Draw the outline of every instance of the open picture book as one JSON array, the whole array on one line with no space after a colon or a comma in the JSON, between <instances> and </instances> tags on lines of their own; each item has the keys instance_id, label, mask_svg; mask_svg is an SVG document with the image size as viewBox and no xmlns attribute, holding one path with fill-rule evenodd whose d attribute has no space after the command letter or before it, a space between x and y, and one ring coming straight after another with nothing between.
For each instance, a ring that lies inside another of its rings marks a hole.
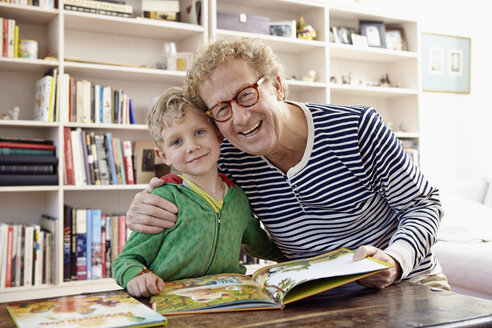
<instances>
[{"instance_id":1,"label":"open picture book","mask_svg":"<svg viewBox=\"0 0 492 328\"><path fill-rule=\"evenodd\" d=\"M343 248L331 252L307 259L297 260L267 266L256 271L251 277L239 274L219 274L167 282L159 295L151 297L150 302L154 310L159 313L167 315L189 313L268 309L281 309L287 304L362 278L393 267L388 263L369 257L357 262L353 261L354 252Z\"/></svg>"},{"instance_id":2,"label":"open picture book","mask_svg":"<svg viewBox=\"0 0 492 328\"><path fill-rule=\"evenodd\" d=\"M69 327L73 328L80 327L88 328L101 327L152 327L167 324L167 319L122 291L112 291L110 292L92 293L61 297L21 301L9 303L7 309L18 328L55 327Z\"/></svg>"}]
</instances>

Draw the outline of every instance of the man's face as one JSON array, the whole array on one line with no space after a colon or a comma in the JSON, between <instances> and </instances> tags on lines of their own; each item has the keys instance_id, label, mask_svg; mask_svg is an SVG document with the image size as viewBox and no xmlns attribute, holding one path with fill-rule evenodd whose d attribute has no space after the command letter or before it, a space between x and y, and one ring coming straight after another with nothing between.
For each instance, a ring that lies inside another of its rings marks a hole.
<instances>
[{"instance_id":1,"label":"man's face","mask_svg":"<svg viewBox=\"0 0 492 328\"><path fill-rule=\"evenodd\" d=\"M276 151L280 136L280 106L282 102L281 87L277 80L268 79L258 87L259 99L255 105L246 108L233 101L232 106L233 113L231 119L225 122L216 122L223 136L236 147L250 154L268 156ZM213 70L208 78L199 89L200 96L207 106L211 108L220 102L232 100L240 90L247 86L256 83L261 76L243 60L234 60L220 65Z\"/></svg>"}]
</instances>

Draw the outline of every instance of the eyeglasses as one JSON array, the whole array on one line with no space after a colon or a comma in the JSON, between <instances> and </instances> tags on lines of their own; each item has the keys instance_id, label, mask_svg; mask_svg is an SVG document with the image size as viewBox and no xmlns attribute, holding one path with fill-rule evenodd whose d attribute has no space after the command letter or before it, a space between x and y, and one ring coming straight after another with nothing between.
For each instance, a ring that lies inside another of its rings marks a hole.
<instances>
[{"instance_id":1,"label":"eyeglasses","mask_svg":"<svg viewBox=\"0 0 492 328\"><path fill-rule=\"evenodd\" d=\"M234 101L238 104L244 107L250 107L254 105L258 102L259 98L259 94L258 89L259 85L267 79L263 76L254 84L246 87L242 89L238 92L234 98L228 101L221 102L217 104L210 109L204 112L214 120L218 122L224 122L229 120L232 116L232 102Z\"/></svg>"}]
</instances>

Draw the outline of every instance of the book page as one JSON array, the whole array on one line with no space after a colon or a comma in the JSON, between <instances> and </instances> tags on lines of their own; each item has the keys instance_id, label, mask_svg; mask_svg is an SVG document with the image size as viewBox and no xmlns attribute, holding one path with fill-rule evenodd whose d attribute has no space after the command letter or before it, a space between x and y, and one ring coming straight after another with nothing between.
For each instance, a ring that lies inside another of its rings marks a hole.
<instances>
[{"instance_id":1,"label":"book page","mask_svg":"<svg viewBox=\"0 0 492 328\"><path fill-rule=\"evenodd\" d=\"M272 307L280 308L280 306L274 303L268 295L248 276L237 274L217 274L196 278L184 279L170 282L166 282L164 287L160 294L152 297L150 301L155 311L162 314L167 314L187 312L222 311L227 308L232 309L255 307L253 308Z\"/></svg>"},{"instance_id":2,"label":"book page","mask_svg":"<svg viewBox=\"0 0 492 328\"><path fill-rule=\"evenodd\" d=\"M363 274L389 268L391 265L371 258L367 258L356 262L352 260L354 253L347 249L340 249L322 255L307 259L291 261L278 264L263 268L253 274L253 279L269 293L276 302L285 303L284 299L287 293L295 287L305 282L311 281L324 278L329 278L346 276L346 283L355 279L354 274ZM329 289L329 285L335 287L344 283L345 279L338 279L336 284L325 283L324 287L312 292L306 292L306 296L314 294L323 290ZM297 299L303 298L299 296Z\"/></svg>"}]
</instances>

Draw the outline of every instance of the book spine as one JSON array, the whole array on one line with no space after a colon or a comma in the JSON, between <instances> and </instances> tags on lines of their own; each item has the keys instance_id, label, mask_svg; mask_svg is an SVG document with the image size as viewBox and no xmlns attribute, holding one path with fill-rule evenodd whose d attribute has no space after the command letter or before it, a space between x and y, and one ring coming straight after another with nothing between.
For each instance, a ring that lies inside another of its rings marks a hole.
<instances>
[{"instance_id":1,"label":"book spine","mask_svg":"<svg viewBox=\"0 0 492 328\"><path fill-rule=\"evenodd\" d=\"M8 57L8 20L7 18L3 18L2 21L3 25L2 38L2 56L4 57Z\"/></svg>"},{"instance_id":2,"label":"book spine","mask_svg":"<svg viewBox=\"0 0 492 328\"><path fill-rule=\"evenodd\" d=\"M43 144L30 143L12 142L0 141L0 147L9 148L14 148L33 149L50 150L54 151L56 148L56 146Z\"/></svg>"},{"instance_id":3,"label":"book spine","mask_svg":"<svg viewBox=\"0 0 492 328\"><path fill-rule=\"evenodd\" d=\"M13 58L15 57L15 48L14 44L15 40L15 20L13 19L8 19L8 42L7 40L8 46L8 57Z\"/></svg>"},{"instance_id":4,"label":"book spine","mask_svg":"<svg viewBox=\"0 0 492 328\"><path fill-rule=\"evenodd\" d=\"M71 132L70 127L64 127L64 147L65 153L64 151L65 173L65 184L68 185L75 185L74 176L73 157L72 153L72 149Z\"/></svg>"},{"instance_id":5,"label":"book spine","mask_svg":"<svg viewBox=\"0 0 492 328\"><path fill-rule=\"evenodd\" d=\"M116 185L118 184L117 173L113 148L112 143L112 134L110 133L106 133L106 144L108 151L109 165L111 176L111 178L112 184Z\"/></svg>"},{"instance_id":6,"label":"book spine","mask_svg":"<svg viewBox=\"0 0 492 328\"><path fill-rule=\"evenodd\" d=\"M126 241L126 217L124 216L119 216L118 219L118 242L119 240L118 249L118 254L120 254L123 249L124 246Z\"/></svg>"},{"instance_id":7,"label":"book spine","mask_svg":"<svg viewBox=\"0 0 492 328\"><path fill-rule=\"evenodd\" d=\"M18 225L16 224L12 224L12 249L11 270L11 278L10 285L11 287L15 287L16 270L17 260L17 243Z\"/></svg>"},{"instance_id":8,"label":"book spine","mask_svg":"<svg viewBox=\"0 0 492 328\"><path fill-rule=\"evenodd\" d=\"M30 226L24 226L25 235L24 244L24 273L23 286L32 286L33 282L32 278L33 272L34 239L34 227L29 225Z\"/></svg>"},{"instance_id":9,"label":"book spine","mask_svg":"<svg viewBox=\"0 0 492 328\"><path fill-rule=\"evenodd\" d=\"M110 180L111 178L109 172L109 167L107 157L107 152L105 149L105 136L103 135L95 135L95 139L97 154L101 184L104 185L108 185L110 184Z\"/></svg>"},{"instance_id":10,"label":"book spine","mask_svg":"<svg viewBox=\"0 0 492 328\"><path fill-rule=\"evenodd\" d=\"M94 157L92 153L92 147L90 134L85 134L86 143L87 161L87 166L88 171L87 173L90 178L91 184L94 185L96 184L95 170Z\"/></svg>"},{"instance_id":11,"label":"book spine","mask_svg":"<svg viewBox=\"0 0 492 328\"><path fill-rule=\"evenodd\" d=\"M71 243L70 254L70 280L77 280L77 224L77 214L76 216L77 211L74 207L70 209L71 213L71 227L70 234L71 238L70 243Z\"/></svg>"},{"instance_id":12,"label":"book spine","mask_svg":"<svg viewBox=\"0 0 492 328\"><path fill-rule=\"evenodd\" d=\"M16 256L15 275L15 281L14 286L18 287L21 286L22 278L23 280L22 274L23 254L24 245L23 240L24 229L22 225L18 223L17 228L17 243L16 245L17 249L16 253L17 257Z\"/></svg>"},{"instance_id":13,"label":"book spine","mask_svg":"<svg viewBox=\"0 0 492 328\"><path fill-rule=\"evenodd\" d=\"M1 16L0 19L0 57L4 56L3 55L3 20L4 20Z\"/></svg>"},{"instance_id":14,"label":"book spine","mask_svg":"<svg viewBox=\"0 0 492 328\"><path fill-rule=\"evenodd\" d=\"M122 184L127 184L126 174L124 161L123 158L123 153L121 143L121 141L118 137L117 140L118 158L120 159L118 160L120 168L121 174Z\"/></svg>"},{"instance_id":15,"label":"book spine","mask_svg":"<svg viewBox=\"0 0 492 328\"><path fill-rule=\"evenodd\" d=\"M45 174L41 175L34 174L30 175L22 174L0 174L0 186L15 186L38 185L58 185L58 177L56 174L46 175Z\"/></svg>"},{"instance_id":16,"label":"book spine","mask_svg":"<svg viewBox=\"0 0 492 328\"><path fill-rule=\"evenodd\" d=\"M45 232L45 250L44 254L45 274L45 278L44 282L50 284L54 283L53 277L54 267L54 259L53 254L54 250L53 243L53 234L50 232Z\"/></svg>"},{"instance_id":17,"label":"book spine","mask_svg":"<svg viewBox=\"0 0 492 328\"><path fill-rule=\"evenodd\" d=\"M114 215L111 218L112 231L111 248L111 260L112 262L118 257L119 253L119 232L118 234L119 227L118 216Z\"/></svg>"},{"instance_id":18,"label":"book spine","mask_svg":"<svg viewBox=\"0 0 492 328\"><path fill-rule=\"evenodd\" d=\"M0 223L0 289L5 288L6 267L5 263L7 256L7 243L8 225L4 223Z\"/></svg>"},{"instance_id":19,"label":"book spine","mask_svg":"<svg viewBox=\"0 0 492 328\"><path fill-rule=\"evenodd\" d=\"M5 282L4 287L11 287L12 279L12 268L13 246L13 227L12 225L8 225L7 231L6 248L6 261L4 262L6 267L5 270L6 271L5 276Z\"/></svg>"},{"instance_id":20,"label":"book spine","mask_svg":"<svg viewBox=\"0 0 492 328\"><path fill-rule=\"evenodd\" d=\"M133 172L132 150L132 148L131 141L128 140L123 142L123 149L125 168L127 183L128 184L134 184L135 182Z\"/></svg>"},{"instance_id":21,"label":"book spine","mask_svg":"<svg viewBox=\"0 0 492 328\"><path fill-rule=\"evenodd\" d=\"M33 260L34 264L33 275L33 285L36 286L41 285L41 272L42 258L41 251L43 246L42 243L43 234L42 233L39 225L34 225L34 251Z\"/></svg>"},{"instance_id":22,"label":"book spine","mask_svg":"<svg viewBox=\"0 0 492 328\"><path fill-rule=\"evenodd\" d=\"M112 275L111 269L112 263L112 221L111 216L107 215L105 216L106 226L106 241L105 239L106 246L106 250L105 254L106 264L105 268L106 270L106 277L111 277Z\"/></svg>"},{"instance_id":23,"label":"book spine","mask_svg":"<svg viewBox=\"0 0 492 328\"><path fill-rule=\"evenodd\" d=\"M82 152L81 135L81 129L77 128L76 130L71 131L72 151L74 167L75 185L85 185L86 183L85 171Z\"/></svg>"},{"instance_id":24,"label":"book spine","mask_svg":"<svg viewBox=\"0 0 492 328\"><path fill-rule=\"evenodd\" d=\"M130 98L129 101L129 116L130 124L136 124L135 114L134 112L133 99Z\"/></svg>"},{"instance_id":25,"label":"book spine","mask_svg":"<svg viewBox=\"0 0 492 328\"><path fill-rule=\"evenodd\" d=\"M77 280L87 280L87 232L86 213L86 209L76 209L76 219L77 239L76 237L77 245L77 257L76 261L77 271Z\"/></svg>"},{"instance_id":26,"label":"book spine","mask_svg":"<svg viewBox=\"0 0 492 328\"><path fill-rule=\"evenodd\" d=\"M88 156L87 135L85 130L81 130L81 141L82 147L83 163L84 173L85 171L86 183L87 185L91 185L94 183L91 181L90 160Z\"/></svg>"},{"instance_id":27,"label":"book spine","mask_svg":"<svg viewBox=\"0 0 492 328\"><path fill-rule=\"evenodd\" d=\"M121 123L119 120L119 115L120 111L119 104L120 94L121 90L114 90L113 93L113 123Z\"/></svg>"},{"instance_id":28,"label":"book spine","mask_svg":"<svg viewBox=\"0 0 492 328\"><path fill-rule=\"evenodd\" d=\"M91 98L90 94L91 86L91 82L86 80L82 81L82 83L83 87L82 88L82 93L83 91L82 97L83 101L82 102L82 112L83 118L82 122L85 123L91 123Z\"/></svg>"},{"instance_id":29,"label":"book spine","mask_svg":"<svg viewBox=\"0 0 492 328\"><path fill-rule=\"evenodd\" d=\"M118 152L118 138L114 138L113 136L112 141L112 145L113 149L115 166L116 170L117 180L118 184L123 184L122 174L123 172L121 171L120 158Z\"/></svg>"},{"instance_id":30,"label":"book spine","mask_svg":"<svg viewBox=\"0 0 492 328\"><path fill-rule=\"evenodd\" d=\"M95 114L96 116L95 105L95 85L92 83L90 83L90 122L93 123L97 122L96 119Z\"/></svg>"},{"instance_id":31,"label":"book spine","mask_svg":"<svg viewBox=\"0 0 492 328\"><path fill-rule=\"evenodd\" d=\"M92 279L102 279L102 249L101 251L102 236L101 209L95 209L91 210L92 214L92 237L91 241L92 247Z\"/></svg>"},{"instance_id":32,"label":"book spine","mask_svg":"<svg viewBox=\"0 0 492 328\"><path fill-rule=\"evenodd\" d=\"M103 123L107 123L108 124L113 123L111 118L112 106L111 107L112 101L112 88L109 86L105 86L107 87L103 87Z\"/></svg>"},{"instance_id":33,"label":"book spine","mask_svg":"<svg viewBox=\"0 0 492 328\"><path fill-rule=\"evenodd\" d=\"M64 204L64 218L63 241L63 259L64 263L63 270L63 281L71 281L70 275L70 271L71 249L71 223L72 219L71 216L72 210L70 206Z\"/></svg>"},{"instance_id":34,"label":"book spine","mask_svg":"<svg viewBox=\"0 0 492 328\"><path fill-rule=\"evenodd\" d=\"M29 155L36 156L40 155L49 156L55 155L55 151L53 150L38 149L22 148L8 148L0 147L0 155Z\"/></svg>"},{"instance_id":35,"label":"book spine","mask_svg":"<svg viewBox=\"0 0 492 328\"><path fill-rule=\"evenodd\" d=\"M101 278L105 278L107 277L106 272L106 219L104 215L101 215L101 241L100 245L101 251L100 258L101 256Z\"/></svg>"},{"instance_id":36,"label":"book spine","mask_svg":"<svg viewBox=\"0 0 492 328\"><path fill-rule=\"evenodd\" d=\"M93 224L92 217L92 211L89 209L86 210L86 232L87 230L86 239L86 248L87 246L86 255L86 264L87 280L91 280L92 278L92 236L93 232L92 228Z\"/></svg>"},{"instance_id":37,"label":"book spine","mask_svg":"<svg viewBox=\"0 0 492 328\"><path fill-rule=\"evenodd\" d=\"M74 108L75 102L75 89L76 83L73 77L69 77L69 101L68 99L69 105L69 122L76 122L75 107Z\"/></svg>"},{"instance_id":38,"label":"book spine","mask_svg":"<svg viewBox=\"0 0 492 328\"><path fill-rule=\"evenodd\" d=\"M21 164L31 164L35 165L46 164L55 165L57 164L57 160L56 156L42 156L20 155L2 155L0 158L0 164L10 165Z\"/></svg>"},{"instance_id":39,"label":"book spine","mask_svg":"<svg viewBox=\"0 0 492 328\"><path fill-rule=\"evenodd\" d=\"M54 166L52 165L0 165L0 174L53 174L54 172Z\"/></svg>"},{"instance_id":40,"label":"book spine","mask_svg":"<svg viewBox=\"0 0 492 328\"><path fill-rule=\"evenodd\" d=\"M99 165L98 157L97 153L97 149L94 132L90 132L89 135L91 147L91 154L93 161L93 174L94 180L93 180L95 185L100 185L101 183Z\"/></svg>"}]
</instances>

